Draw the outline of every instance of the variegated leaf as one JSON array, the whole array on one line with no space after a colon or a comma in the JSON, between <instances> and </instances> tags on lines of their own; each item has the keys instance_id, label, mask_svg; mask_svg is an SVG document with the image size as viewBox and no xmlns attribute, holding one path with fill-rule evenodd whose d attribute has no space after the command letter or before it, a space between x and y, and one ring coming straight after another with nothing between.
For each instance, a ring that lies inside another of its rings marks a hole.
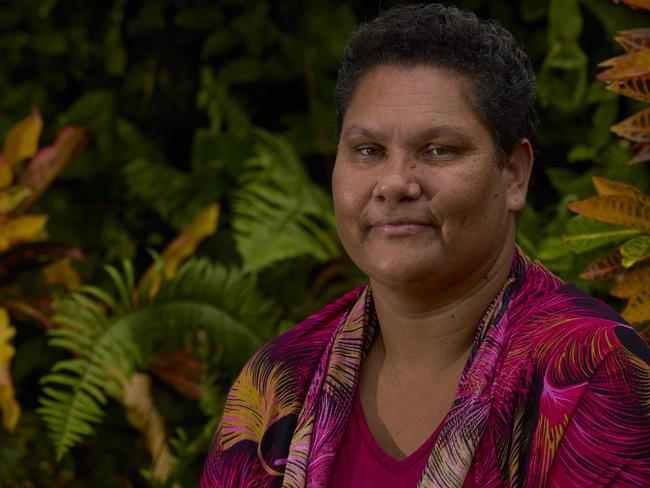
<instances>
[{"instance_id":1,"label":"variegated leaf","mask_svg":"<svg viewBox=\"0 0 650 488\"><path fill-rule=\"evenodd\" d=\"M87 141L85 130L80 127L69 126L60 130L54 143L41 149L20 174L19 183L31 189L33 194L19 206L19 210L23 212L36 201L66 165L83 150Z\"/></svg>"},{"instance_id":2,"label":"variegated leaf","mask_svg":"<svg viewBox=\"0 0 650 488\"><path fill-rule=\"evenodd\" d=\"M639 202L634 197L615 195L607 195L603 196L598 196L579 201L569 203L568 208L574 212L601 222L631 227L646 232L650 232L650 207Z\"/></svg>"},{"instance_id":3,"label":"variegated leaf","mask_svg":"<svg viewBox=\"0 0 650 488\"><path fill-rule=\"evenodd\" d=\"M606 89L627 97L646 102L650 102L650 76L640 78L633 78L625 80L619 80L606 84Z\"/></svg>"},{"instance_id":4,"label":"variegated leaf","mask_svg":"<svg viewBox=\"0 0 650 488\"><path fill-rule=\"evenodd\" d=\"M643 49L650 49L650 29L646 28L639 28L637 29L632 29L620 31L617 34L614 38L627 52L636 52Z\"/></svg>"},{"instance_id":5,"label":"variegated leaf","mask_svg":"<svg viewBox=\"0 0 650 488\"><path fill-rule=\"evenodd\" d=\"M650 320L650 290L645 290L630 299L622 313L622 317L629 322L636 324Z\"/></svg>"},{"instance_id":6,"label":"variegated leaf","mask_svg":"<svg viewBox=\"0 0 650 488\"><path fill-rule=\"evenodd\" d=\"M650 50L638 50L640 51L625 54L608 60L602 63L610 67L597 75L597 79L604 81L626 80L632 78L640 78L650 74Z\"/></svg>"},{"instance_id":7,"label":"variegated leaf","mask_svg":"<svg viewBox=\"0 0 650 488\"><path fill-rule=\"evenodd\" d=\"M622 263L625 268L631 267L639 261L650 256L650 236L639 236L628 241L620 247L622 259Z\"/></svg>"},{"instance_id":8,"label":"variegated leaf","mask_svg":"<svg viewBox=\"0 0 650 488\"><path fill-rule=\"evenodd\" d=\"M635 236L639 235L640 231L636 229L615 225L600 222L580 216L576 216L567 223L566 234L562 236L562 239L571 250L576 253L580 253L587 252L607 244L617 243Z\"/></svg>"},{"instance_id":9,"label":"variegated leaf","mask_svg":"<svg viewBox=\"0 0 650 488\"><path fill-rule=\"evenodd\" d=\"M622 265L622 258L618 249L616 249L605 255L598 257L593 261L580 273L579 277L586 280L592 280L609 279L619 274L624 269Z\"/></svg>"},{"instance_id":10,"label":"variegated leaf","mask_svg":"<svg viewBox=\"0 0 650 488\"><path fill-rule=\"evenodd\" d=\"M213 203L204 208L195 218L163 251L161 255L161 259L166 278L170 278L174 276L180 264L186 259L192 255L198 245L207 237L216 232L220 207L219 203ZM148 269L140 280L134 298L136 299L145 284L149 282L151 275L154 271L155 265ZM157 293L160 285L159 277L155 277L153 283L149 283L149 296L152 297Z\"/></svg>"},{"instance_id":11,"label":"variegated leaf","mask_svg":"<svg viewBox=\"0 0 650 488\"><path fill-rule=\"evenodd\" d=\"M614 195L631 197L640 203L646 205L650 205L650 197L635 186L624 182L617 181L594 175L592 178L592 183L597 192L601 196Z\"/></svg>"},{"instance_id":12,"label":"variegated leaf","mask_svg":"<svg viewBox=\"0 0 650 488\"><path fill-rule=\"evenodd\" d=\"M650 290L650 266L645 267L629 271L622 275L617 284L608 292L612 295L619 298L630 298L640 293L644 290Z\"/></svg>"},{"instance_id":13,"label":"variegated leaf","mask_svg":"<svg viewBox=\"0 0 650 488\"><path fill-rule=\"evenodd\" d=\"M619 136L635 142L650 143L650 108L647 108L624 120L612 126L610 130Z\"/></svg>"},{"instance_id":14,"label":"variegated leaf","mask_svg":"<svg viewBox=\"0 0 650 488\"><path fill-rule=\"evenodd\" d=\"M650 161L650 145L644 145L627 163L629 165L639 164L644 163Z\"/></svg>"}]
</instances>

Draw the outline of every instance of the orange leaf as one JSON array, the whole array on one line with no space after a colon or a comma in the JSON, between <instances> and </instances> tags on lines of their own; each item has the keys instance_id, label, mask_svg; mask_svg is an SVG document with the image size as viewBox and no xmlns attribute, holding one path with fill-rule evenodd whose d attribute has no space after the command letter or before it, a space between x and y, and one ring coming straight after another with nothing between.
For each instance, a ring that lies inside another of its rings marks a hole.
<instances>
[{"instance_id":1,"label":"orange leaf","mask_svg":"<svg viewBox=\"0 0 650 488\"><path fill-rule=\"evenodd\" d=\"M650 49L650 29L646 28L641 28L637 29L634 29L619 31L614 38L627 52L636 52L643 49Z\"/></svg>"},{"instance_id":2,"label":"orange leaf","mask_svg":"<svg viewBox=\"0 0 650 488\"><path fill-rule=\"evenodd\" d=\"M606 89L625 96L638 100L646 102L650 102L650 76L642 78L634 78L612 82L606 85Z\"/></svg>"},{"instance_id":3,"label":"orange leaf","mask_svg":"<svg viewBox=\"0 0 650 488\"><path fill-rule=\"evenodd\" d=\"M650 320L650 290L645 290L640 293L632 297L621 314L623 318L629 322L637 324L645 321Z\"/></svg>"},{"instance_id":4,"label":"orange leaf","mask_svg":"<svg viewBox=\"0 0 650 488\"><path fill-rule=\"evenodd\" d=\"M580 273L579 277L587 280L608 279L620 273L623 270L621 252L617 249L608 254L598 257L593 261Z\"/></svg>"},{"instance_id":5,"label":"orange leaf","mask_svg":"<svg viewBox=\"0 0 650 488\"><path fill-rule=\"evenodd\" d=\"M216 231L220 207L218 203L214 203L204 208L186 228L183 232L176 237L164 250L161 255L161 259L165 275L168 279L173 277L182 261L191 256L200 242L206 237L213 234ZM136 297L144 285L149 279L155 267L151 266L140 280L136 293ZM149 290L149 296L152 297L157 293L160 285L159 278L156 277Z\"/></svg>"},{"instance_id":6,"label":"orange leaf","mask_svg":"<svg viewBox=\"0 0 650 488\"><path fill-rule=\"evenodd\" d=\"M34 155L38 148L38 141L42 128L43 123L39 112L35 108L30 115L14 126L6 136L4 142L4 163L9 165L9 167L13 167L19 162Z\"/></svg>"},{"instance_id":7,"label":"orange leaf","mask_svg":"<svg viewBox=\"0 0 650 488\"><path fill-rule=\"evenodd\" d=\"M579 201L568 203L568 208L574 212L579 214L602 222L626 226L639 229L646 232L650 232L650 207L639 202L634 197L617 195L607 195L603 196L598 196Z\"/></svg>"},{"instance_id":8,"label":"orange leaf","mask_svg":"<svg viewBox=\"0 0 650 488\"><path fill-rule=\"evenodd\" d=\"M83 150L87 141L84 129L76 126L69 126L60 130L54 143L41 149L23 170L20 176L19 183L24 186L31 188L33 194L19 206L18 211L25 211L30 205L34 203L66 165Z\"/></svg>"},{"instance_id":9,"label":"orange leaf","mask_svg":"<svg viewBox=\"0 0 650 488\"><path fill-rule=\"evenodd\" d=\"M604 62L610 67L597 75L597 79L604 81L622 80L626 79L643 77L650 74L650 50L641 50L622 55Z\"/></svg>"},{"instance_id":10,"label":"orange leaf","mask_svg":"<svg viewBox=\"0 0 650 488\"><path fill-rule=\"evenodd\" d=\"M592 182L597 192L601 196L614 195L631 197L643 204L650 205L650 197L633 185L593 175L592 178Z\"/></svg>"},{"instance_id":11,"label":"orange leaf","mask_svg":"<svg viewBox=\"0 0 650 488\"><path fill-rule=\"evenodd\" d=\"M610 130L619 136L623 137L635 142L650 143L650 108L646 108L632 116L612 126Z\"/></svg>"},{"instance_id":12,"label":"orange leaf","mask_svg":"<svg viewBox=\"0 0 650 488\"><path fill-rule=\"evenodd\" d=\"M10 366L15 350L10 341L15 334L15 330L10 324L8 312L5 308L0 307L0 409L2 412L2 421L4 428L10 432L14 430L19 419L20 413L20 407L16 400L10 372Z\"/></svg>"},{"instance_id":13,"label":"orange leaf","mask_svg":"<svg viewBox=\"0 0 650 488\"><path fill-rule=\"evenodd\" d=\"M613 296L620 298L630 298L640 293L644 290L650 290L650 267L644 267L626 273L622 275L620 281L608 292Z\"/></svg>"},{"instance_id":14,"label":"orange leaf","mask_svg":"<svg viewBox=\"0 0 650 488\"><path fill-rule=\"evenodd\" d=\"M621 2L635 8L639 8L647 10L650 10L650 0L614 0L614 3L618 3Z\"/></svg>"}]
</instances>

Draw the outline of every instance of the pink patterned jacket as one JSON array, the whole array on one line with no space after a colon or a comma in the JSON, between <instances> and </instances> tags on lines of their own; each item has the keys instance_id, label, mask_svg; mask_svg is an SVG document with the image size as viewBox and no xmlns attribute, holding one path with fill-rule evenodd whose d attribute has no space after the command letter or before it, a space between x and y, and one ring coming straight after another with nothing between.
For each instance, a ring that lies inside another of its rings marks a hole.
<instances>
[{"instance_id":1,"label":"pink patterned jacket","mask_svg":"<svg viewBox=\"0 0 650 488\"><path fill-rule=\"evenodd\" d=\"M650 349L643 339L609 307L556 278L537 263L516 252L509 278L478 324L475 339L452 406L446 417L417 487L593 487L597 486L650 487ZM230 391L224 413L205 464L201 487L324 487L349 418L360 365L378 326L370 290L366 285L344 296L261 348L246 365Z\"/></svg>"}]
</instances>

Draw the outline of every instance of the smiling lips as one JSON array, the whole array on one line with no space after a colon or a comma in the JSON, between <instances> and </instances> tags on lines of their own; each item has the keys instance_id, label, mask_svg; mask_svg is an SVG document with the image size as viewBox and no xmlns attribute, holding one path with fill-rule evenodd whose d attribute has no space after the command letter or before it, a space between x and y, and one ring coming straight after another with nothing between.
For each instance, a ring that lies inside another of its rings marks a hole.
<instances>
[{"instance_id":1,"label":"smiling lips","mask_svg":"<svg viewBox=\"0 0 650 488\"><path fill-rule=\"evenodd\" d=\"M405 236L411 236L419 233L433 226L432 224L426 221L417 219L403 218L405 219L386 219L377 221L371 225L371 229L380 233L386 236L400 237Z\"/></svg>"}]
</instances>

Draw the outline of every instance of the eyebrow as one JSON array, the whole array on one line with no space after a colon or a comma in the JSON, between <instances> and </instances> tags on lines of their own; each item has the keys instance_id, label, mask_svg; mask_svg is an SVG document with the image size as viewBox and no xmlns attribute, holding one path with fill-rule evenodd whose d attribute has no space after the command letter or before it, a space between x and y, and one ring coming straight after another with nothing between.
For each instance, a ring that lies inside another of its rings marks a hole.
<instances>
[{"instance_id":1,"label":"eyebrow","mask_svg":"<svg viewBox=\"0 0 650 488\"><path fill-rule=\"evenodd\" d=\"M423 140L443 136L455 136L466 137L467 135L465 131L459 128L453 126L441 125L436 126L432 126L414 134L414 138ZM342 136L348 136L359 135L370 138L382 138L387 136L388 134L376 129L360 126L353 125L343 130Z\"/></svg>"}]
</instances>

